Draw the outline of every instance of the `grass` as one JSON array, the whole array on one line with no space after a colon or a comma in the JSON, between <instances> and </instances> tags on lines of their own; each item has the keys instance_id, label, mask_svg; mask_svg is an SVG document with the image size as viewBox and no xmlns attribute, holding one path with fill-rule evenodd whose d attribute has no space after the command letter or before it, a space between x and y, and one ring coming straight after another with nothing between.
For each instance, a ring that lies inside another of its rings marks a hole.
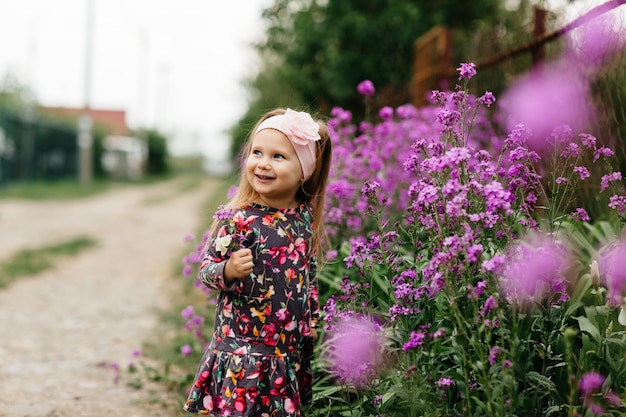
<instances>
[{"instance_id":1,"label":"grass","mask_svg":"<svg viewBox=\"0 0 626 417\"><path fill-rule=\"evenodd\" d=\"M90 184L84 185L72 180L60 180L51 182L40 181L17 183L0 186L0 200L3 199L15 198L33 200L69 200L93 196L121 185L115 183L97 180Z\"/></svg>"},{"instance_id":2,"label":"grass","mask_svg":"<svg viewBox=\"0 0 626 417\"><path fill-rule=\"evenodd\" d=\"M38 274L53 267L58 260L60 256L72 256L95 245L96 241L88 237L80 236L70 240L56 244L44 246L39 248L29 249L22 250L0 264L0 288L4 288L13 282L21 278Z\"/></svg>"}]
</instances>

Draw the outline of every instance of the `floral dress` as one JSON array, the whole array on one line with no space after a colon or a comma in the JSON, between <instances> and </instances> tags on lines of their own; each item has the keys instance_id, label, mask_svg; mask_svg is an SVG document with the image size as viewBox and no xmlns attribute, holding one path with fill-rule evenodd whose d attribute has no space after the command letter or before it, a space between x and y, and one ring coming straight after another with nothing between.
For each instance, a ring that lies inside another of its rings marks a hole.
<instances>
[{"instance_id":1,"label":"floral dress","mask_svg":"<svg viewBox=\"0 0 626 417\"><path fill-rule=\"evenodd\" d=\"M304 204L292 209L277 209L255 204L232 212L232 217L220 219L216 235L211 241L200 268L199 279L208 287L219 290L213 337L201 361L184 409L189 412L217 417L222 416L301 417L301 405L312 402L312 374L310 364L313 348L311 328L317 326L319 319L319 303L316 272L317 262L310 246L313 224L310 207ZM224 267L232 251L248 246L252 250L254 261L253 273L244 279L236 280L228 287L224 280Z\"/></svg>"}]
</instances>

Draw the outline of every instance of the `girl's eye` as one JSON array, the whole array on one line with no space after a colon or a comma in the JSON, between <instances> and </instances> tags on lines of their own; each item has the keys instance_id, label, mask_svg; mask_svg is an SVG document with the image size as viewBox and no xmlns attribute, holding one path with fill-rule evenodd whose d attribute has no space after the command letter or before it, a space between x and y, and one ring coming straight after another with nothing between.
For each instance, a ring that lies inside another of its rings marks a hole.
<instances>
[{"instance_id":1,"label":"girl's eye","mask_svg":"<svg viewBox=\"0 0 626 417\"><path fill-rule=\"evenodd\" d=\"M258 150L253 150L252 153L254 155L261 155L261 152Z\"/></svg>"},{"instance_id":2,"label":"girl's eye","mask_svg":"<svg viewBox=\"0 0 626 417\"><path fill-rule=\"evenodd\" d=\"M275 158L280 159L284 159L284 156L281 154L277 154L276 153Z\"/></svg>"}]
</instances>

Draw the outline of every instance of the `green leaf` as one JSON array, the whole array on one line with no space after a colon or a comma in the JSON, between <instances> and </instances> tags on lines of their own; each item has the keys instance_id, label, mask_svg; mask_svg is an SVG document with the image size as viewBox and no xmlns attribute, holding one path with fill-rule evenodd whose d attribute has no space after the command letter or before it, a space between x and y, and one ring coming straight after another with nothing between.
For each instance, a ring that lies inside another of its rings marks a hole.
<instances>
[{"instance_id":1,"label":"green leaf","mask_svg":"<svg viewBox=\"0 0 626 417\"><path fill-rule=\"evenodd\" d=\"M602 337L600 332L598 328L593 324L591 322L587 317L581 316L575 318L578 322L580 330L587 333L593 337L597 341L601 341Z\"/></svg>"}]
</instances>

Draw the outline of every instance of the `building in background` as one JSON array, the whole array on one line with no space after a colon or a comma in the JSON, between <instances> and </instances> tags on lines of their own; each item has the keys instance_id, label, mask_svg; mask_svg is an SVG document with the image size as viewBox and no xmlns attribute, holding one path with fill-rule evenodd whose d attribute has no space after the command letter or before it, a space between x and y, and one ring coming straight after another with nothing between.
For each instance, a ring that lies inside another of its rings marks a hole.
<instances>
[{"instance_id":1,"label":"building in background","mask_svg":"<svg viewBox=\"0 0 626 417\"><path fill-rule=\"evenodd\" d=\"M89 113L95 129L102 129L106 134L103 141L102 167L111 179L137 179L145 174L148 151L147 145L143 139L132 135L126 121L126 110L90 109ZM41 112L51 117L67 120L76 124L85 110L82 108L58 107L42 107Z\"/></svg>"}]
</instances>

